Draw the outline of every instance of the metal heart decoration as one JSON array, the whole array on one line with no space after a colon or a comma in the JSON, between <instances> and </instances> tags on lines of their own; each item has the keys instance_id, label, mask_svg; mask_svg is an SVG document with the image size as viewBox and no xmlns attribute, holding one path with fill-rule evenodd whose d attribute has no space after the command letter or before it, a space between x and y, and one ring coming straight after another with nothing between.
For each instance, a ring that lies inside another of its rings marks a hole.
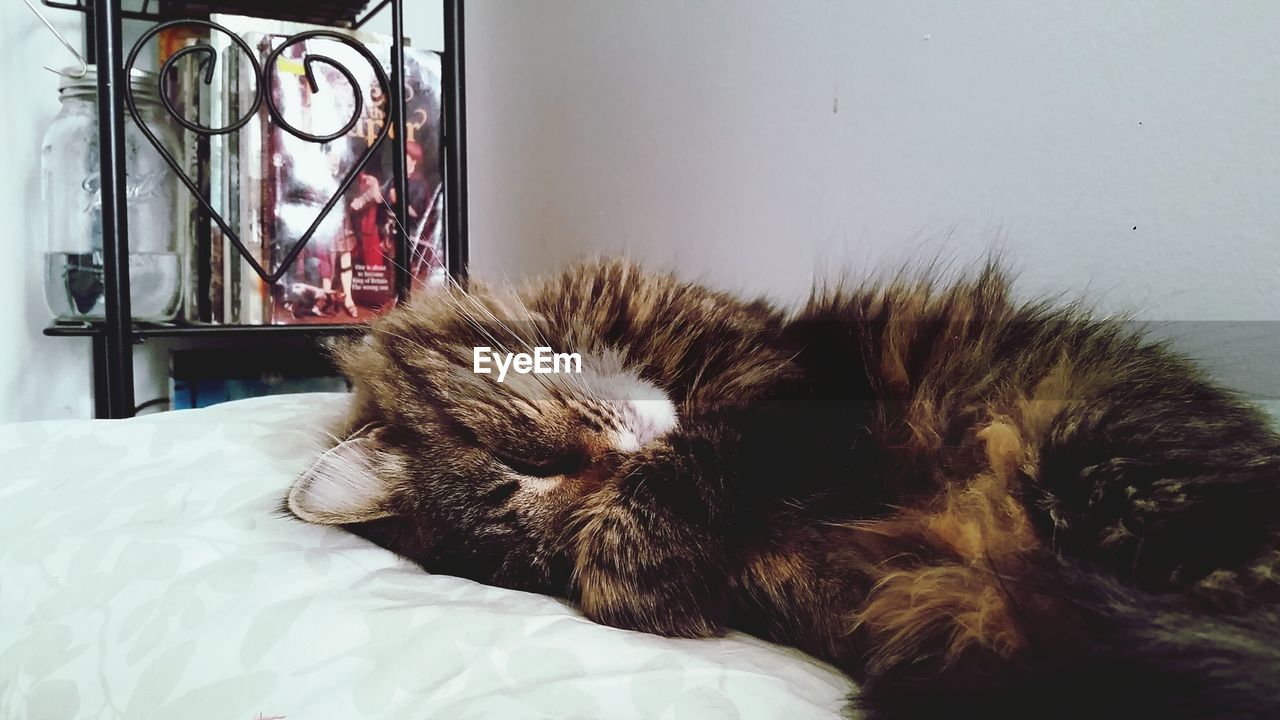
<instances>
[{"instance_id":1,"label":"metal heart decoration","mask_svg":"<svg viewBox=\"0 0 1280 720\"><path fill-rule=\"evenodd\" d=\"M157 77L157 92L166 112L183 127L195 133L212 136L237 132L256 116L265 98L270 118L277 126L301 140L321 144L344 137L359 120L364 108L363 95L352 72L332 57L308 52L303 59L305 74L313 93L319 91L314 64L322 63L339 71L351 87L355 104L354 112L346 124L334 133L316 135L299 130L285 119L269 89L276 73L263 71L274 68L283 51L291 45L313 38L331 39L355 49L372 66L381 91L380 98L389 98L390 82L378 59L363 45L350 37L334 31L320 30L307 31L290 36L267 56L265 63L260 64L252 48L237 34L217 23L203 20L176 20L155 25L136 42L127 59L124 70L126 78L131 77L138 56L146 43L165 29L176 26L198 26L226 34L251 62L256 80L253 99L241 117L220 128L204 127L185 118L173 104L163 87L164 79L182 58L195 54L203 55L198 64L206 86L211 83L217 60L215 48L204 43L179 49L163 63ZM346 192L389 134L393 123L382 123L376 135L343 178L337 189L302 236L295 241L274 272L268 272L246 247L239 236L201 193L199 187L163 144L138 111L132 83L127 83L125 100L136 124L173 172L255 272L269 285L273 285L287 272L333 207Z\"/></svg>"}]
</instances>

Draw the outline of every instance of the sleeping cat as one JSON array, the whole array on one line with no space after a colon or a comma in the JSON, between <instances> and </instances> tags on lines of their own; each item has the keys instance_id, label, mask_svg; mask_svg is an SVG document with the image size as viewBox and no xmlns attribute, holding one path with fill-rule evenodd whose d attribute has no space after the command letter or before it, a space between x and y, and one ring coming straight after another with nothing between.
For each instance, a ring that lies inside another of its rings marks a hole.
<instances>
[{"instance_id":1,"label":"sleeping cat","mask_svg":"<svg viewBox=\"0 0 1280 720\"><path fill-rule=\"evenodd\" d=\"M1118 321L1095 319L1079 308L1015 302L1005 277L994 265L949 284L930 278L817 289L801 309L789 313L620 262L597 262L515 291L473 287L419 298L376 321L369 335L339 351L340 365L357 389L353 409L332 447L294 484L286 504L303 521L342 525L433 571L572 599L595 622L671 636L707 637L735 627L803 650L840 667L862 685L853 703L875 718L1280 718L1280 440L1257 413L1205 378L1191 363ZM581 354L581 373L475 373L474 348L526 353L539 346Z\"/></svg>"}]
</instances>

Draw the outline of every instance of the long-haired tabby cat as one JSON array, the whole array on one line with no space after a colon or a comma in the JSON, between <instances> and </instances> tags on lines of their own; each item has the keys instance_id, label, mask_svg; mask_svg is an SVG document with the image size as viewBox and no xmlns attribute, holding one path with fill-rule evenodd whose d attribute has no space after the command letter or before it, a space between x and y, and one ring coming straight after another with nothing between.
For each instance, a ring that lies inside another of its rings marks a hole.
<instances>
[{"instance_id":1,"label":"long-haired tabby cat","mask_svg":"<svg viewBox=\"0 0 1280 720\"><path fill-rule=\"evenodd\" d=\"M370 334L340 351L340 363L358 391L340 438L291 488L287 507L303 521L342 525L434 571L569 598L597 622L667 635L704 638L734 627L807 651L840 667L863 685L854 703L878 718L1280 718L1280 623L1280 440L1257 413L1208 380L1190 362L1117 321L1097 320L1078 308L1015 302L1004 276L993 266L949 284L925 278L819 290L791 314L618 261L582 265L518 292L475 288L423 297L375 322ZM582 373L483 375L473 367L477 345L516 353L539 345L582 355Z\"/></svg>"}]
</instances>

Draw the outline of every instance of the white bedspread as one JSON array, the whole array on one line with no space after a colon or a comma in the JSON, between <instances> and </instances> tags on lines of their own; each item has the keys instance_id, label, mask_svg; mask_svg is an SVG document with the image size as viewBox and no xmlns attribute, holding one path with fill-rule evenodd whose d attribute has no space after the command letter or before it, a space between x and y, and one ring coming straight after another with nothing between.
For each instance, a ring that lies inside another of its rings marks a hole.
<instances>
[{"instance_id":1,"label":"white bedspread","mask_svg":"<svg viewBox=\"0 0 1280 720\"><path fill-rule=\"evenodd\" d=\"M317 429L345 403L345 396L311 395L250 400L202 410L154 415L128 421L33 423L0 427L0 718L154 718L166 720L218 720L406 718L748 718L798 720L836 717L851 684L835 671L796 652L740 635L713 641L672 640L597 626L556 600L423 573L394 555L337 529L305 525L274 514L279 498L312 456Z\"/></svg>"}]
</instances>

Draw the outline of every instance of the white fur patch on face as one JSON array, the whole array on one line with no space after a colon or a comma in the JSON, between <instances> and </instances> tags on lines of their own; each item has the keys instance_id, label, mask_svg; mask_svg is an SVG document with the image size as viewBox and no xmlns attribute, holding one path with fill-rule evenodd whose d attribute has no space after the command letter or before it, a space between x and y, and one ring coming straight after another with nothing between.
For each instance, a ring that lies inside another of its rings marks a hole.
<instances>
[{"instance_id":1,"label":"white fur patch on face","mask_svg":"<svg viewBox=\"0 0 1280 720\"><path fill-rule=\"evenodd\" d=\"M607 353L600 356L590 357L584 362L585 371L579 380L597 402L606 405L611 412L615 423L611 438L614 449L620 452L634 452L678 428L678 415L675 406L663 390L640 376L634 369L626 367L621 354Z\"/></svg>"},{"instance_id":2,"label":"white fur patch on face","mask_svg":"<svg viewBox=\"0 0 1280 720\"><path fill-rule=\"evenodd\" d=\"M366 521L390 515L384 506L389 491L375 467L375 457L379 452L367 437L347 440L326 451L291 487L287 501L289 509L300 519L317 524L343 524Z\"/></svg>"},{"instance_id":3,"label":"white fur patch on face","mask_svg":"<svg viewBox=\"0 0 1280 720\"><path fill-rule=\"evenodd\" d=\"M616 447L622 452L633 452L674 430L678 425L678 418L675 406L670 400L664 396L646 399L630 400L623 404L621 415L623 427L616 434ZM655 391L658 395L663 395L660 391Z\"/></svg>"},{"instance_id":4,"label":"white fur patch on face","mask_svg":"<svg viewBox=\"0 0 1280 720\"><path fill-rule=\"evenodd\" d=\"M556 488L561 482L560 478L554 477L544 477L522 476L518 479L520 491L536 495L542 495L550 492Z\"/></svg>"}]
</instances>

